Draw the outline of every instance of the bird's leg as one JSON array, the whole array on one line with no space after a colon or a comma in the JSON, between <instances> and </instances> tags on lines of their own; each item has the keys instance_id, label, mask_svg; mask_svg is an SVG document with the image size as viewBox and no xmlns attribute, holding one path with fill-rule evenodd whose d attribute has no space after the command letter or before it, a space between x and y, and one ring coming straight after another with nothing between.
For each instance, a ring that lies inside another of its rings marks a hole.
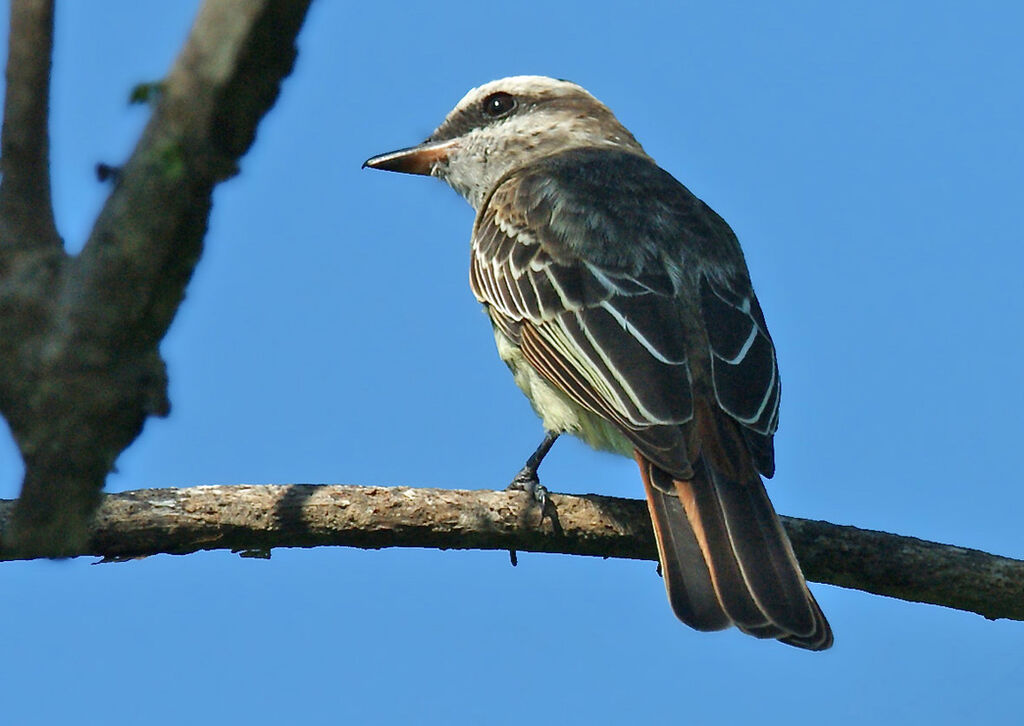
<instances>
[{"instance_id":1,"label":"bird's leg","mask_svg":"<svg viewBox=\"0 0 1024 726\"><path fill-rule=\"evenodd\" d=\"M541 506L541 522L543 522L547 505L547 489L540 484L538 473L539 466L559 436L559 432L547 431L542 442L528 459L525 465L516 475L506 490L513 490L526 491Z\"/></svg>"}]
</instances>

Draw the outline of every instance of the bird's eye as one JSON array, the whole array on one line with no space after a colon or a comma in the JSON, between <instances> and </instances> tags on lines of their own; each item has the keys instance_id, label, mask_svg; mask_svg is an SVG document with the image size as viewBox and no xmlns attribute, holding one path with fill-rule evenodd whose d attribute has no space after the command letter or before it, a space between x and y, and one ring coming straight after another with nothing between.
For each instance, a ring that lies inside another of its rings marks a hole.
<instances>
[{"instance_id":1,"label":"bird's eye","mask_svg":"<svg viewBox=\"0 0 1024 726\"><path fill-rule=\"evenodd\" d=\"M482 106L482 110L485 115L492 118L499 118L509 114L516 108L517 102L513 95L503 92L496 92L486 97L483 102Z\"/></svg>"}]
</instances>

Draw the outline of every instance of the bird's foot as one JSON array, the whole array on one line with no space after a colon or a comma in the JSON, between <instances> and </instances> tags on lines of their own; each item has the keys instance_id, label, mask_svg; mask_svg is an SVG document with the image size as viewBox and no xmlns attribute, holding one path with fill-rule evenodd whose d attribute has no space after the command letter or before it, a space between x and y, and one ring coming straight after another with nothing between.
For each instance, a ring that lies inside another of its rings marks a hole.
<instances>
[{"instance_id":1,"label":"bird's foot","mask_svg":"<svg viewBox=\"0 0 1024 726\"><path fill-rule=\"evenodd\" d=\"M540 483L536 469L526 466L516 475L505 491L524 491L528 493L533 501L540 507L541 515L539 524L543 523L548 504L548 490Z\"/></svg>"},{"instance_id":2,"label":"bird's foot","mask_svg":"<svg viewBox=\"0 0 1024 726\"><path fill-rule=\"evenodd\" d=\"M560 434L554 431L547 431L543 440L527 461L525 465L514 478L506 491L526 491L539 506L541 511L539 524L543 524L548 505L548 490L539 482L538 469L540 464Z\"/></svg>"}]
</instances>

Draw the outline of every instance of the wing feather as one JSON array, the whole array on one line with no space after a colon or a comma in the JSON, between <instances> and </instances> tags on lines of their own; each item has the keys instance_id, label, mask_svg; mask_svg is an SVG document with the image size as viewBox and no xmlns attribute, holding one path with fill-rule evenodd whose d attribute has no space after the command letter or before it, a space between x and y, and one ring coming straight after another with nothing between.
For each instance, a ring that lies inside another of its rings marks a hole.
<instances>
[{"instance_id":1,"label":"wing feather","mask_svg":"<svg viewBox=\"0 0 1024 726\"><path fill-rule=\"evenodd\" d=\"M486 307L495 327L511 341L540 375L577 405L612 423L634 444L645 483L671 603L679 618L701 629L718 629L732 623L754 636L776 638L803 648L822 649L831 645L831 631L801 576L799 566L758 475L774 473L773 435L777 427L781 389L775 351L734 235L717 215L661 170L647 161L596 159L588 177L568 155L560 167L523 170L506 177L483 206L474 229L470 279L474 294Z\"/></svg>"},{"instance_id":2,"label":"wing feather","mask_svg":"<svg viewBox=\"0 0 1024 726\"><path fill-rule=\"evenodd\" d=\"M470 276L471 287L478 299L487 304L498 328L514 335L528 361L576 403L620 425L656 461L665 461L675 471L686 467L686 461L678 461L682 449L678 426L692 418L692 398L686 343L677 325L665 324L677 314L675 297L652 291L652 286L665 286L664 281L649 284L619 271L607 271L581 260L557 260L542 247L547 228L535 219L526 220L514 206L518 191L512 179L494 194L475 229ZM530 233L517 226L530 223ZM507 245L499 236L517 243Z\"/></svg>"},{"instance_id":3,"label":"wing feather","mask_svg":"<svg viewBox=\"0 0 1024 726\"><path fill-rule=\"evenodd\" d=\"M640 450L669 470L682 471L689 467L682 441L671 442L670 428L680 440L693 416L694 356L706 363L717 406L740 424L758 470L768 475L774 470L772 436L777 426L780 386L774 348L733 236L721 220L676 182L668 193L678 194L683 215L703 215L699 224L663 224L664 229L707 230L721 235L715 248L705 239L662 240L646 249L643 238L663 233L651 225L668 213L654 201L637 198L633 207L606 219L595 217L593 199L573 201L565 196L571 184L558 191L558 175L542 169L511 174L492 194L481 211L474 230L470 280L475 296L487 305L500 330L514 332L528 361L579 405L621 425ZM587 227L576 232L598 241L615 236L602 227L622 223L637 229L636 250L574 247L574 225ZM706 333L695 335L682 319L699 311ZM678 269L688 270L694 282L681 284ZM707 258L715 263L714 270L699 267ZM666 263L665 254L678 256L674 264ZM586 190L591 196L605 187Z\"/></svg>"}]
</instances>

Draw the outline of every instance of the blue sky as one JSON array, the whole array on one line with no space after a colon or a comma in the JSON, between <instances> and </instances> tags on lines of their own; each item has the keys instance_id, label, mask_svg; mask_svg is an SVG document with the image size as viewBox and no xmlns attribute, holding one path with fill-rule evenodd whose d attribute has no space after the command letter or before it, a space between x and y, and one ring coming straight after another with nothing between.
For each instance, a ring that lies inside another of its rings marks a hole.
<instances>
[{"instance_id":1,"label":"blue sky","mask_svg":"<svg viewBox=\"0 0 1024 726\"><path fill-rule=\"evenodd\" d=\"M494 353L489 327L467 288L470 207L438 181L359 170L364 158L424 139L468 88L501 76L531 72L576 80L608 104L658 161L727 219L739 235L779 353L784 386L777 474L768 487L779 512L913 535L1022 558L1024 498L1018 461L1024 418L1022 304L1024 167L1023 10L1016 3L652 3L626 11L621 4L522 2L509 5L317 2L301 37L299 63L236 178L218 190L205 254L163 348L171 373L172 416L148 422L141 438L120 459L109 490L219 483L339 483L501 488L540 439L540 426ZM731 633L697 634L674 621L653 563L523 554L514 570L503 553L335 549L276 551L268 562L215 553L94 566L88 559L0 565L0 714L8 724L239 722L523 723L624 721L810 723L1014 723L1020 717L1024 625L812 584L837 636L834 650L815 655ZM118 163L129 154L148 112L125 104L132 85L162 76L185 37L196 4L111 1L59 6L52 106L54 192L61 232L72 250L81 246L107 190L94 177L95 162ZM560 441L541 472L551 490L642 496L635 464ZM15 497L21 469L8 435L0 429L0 497Z\"/></svg>"}]
</instances>

